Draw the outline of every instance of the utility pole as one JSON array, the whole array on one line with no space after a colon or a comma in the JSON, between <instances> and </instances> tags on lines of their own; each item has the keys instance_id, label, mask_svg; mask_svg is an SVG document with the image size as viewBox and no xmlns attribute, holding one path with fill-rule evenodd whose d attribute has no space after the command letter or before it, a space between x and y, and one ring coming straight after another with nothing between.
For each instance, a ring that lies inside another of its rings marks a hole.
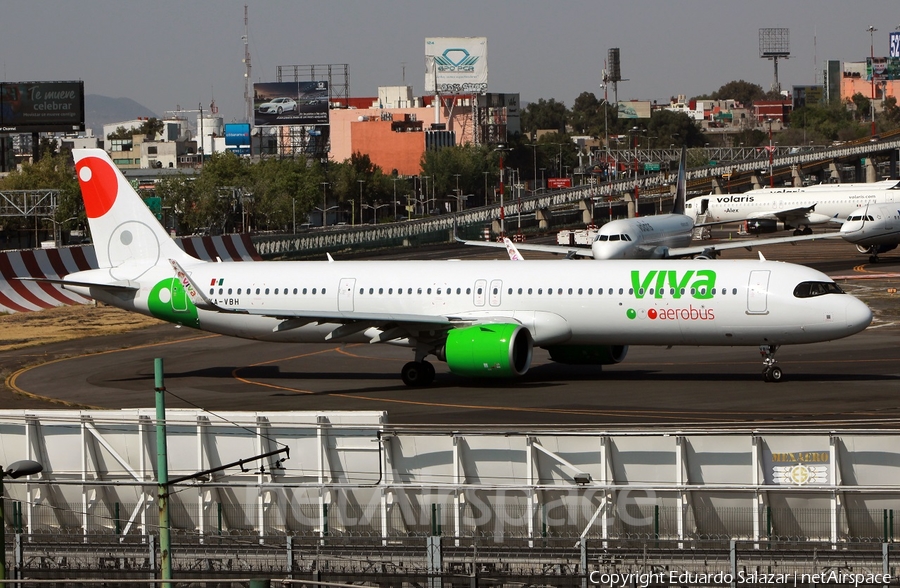
<instances>
[{"instance_id":1,"label":"utility pole","mask_svg":"<svg viewBox=\"0 0 900 588\"><path fill-rule=\"evenodd\" d=\"M244 5L244 33L243 37L244 45L244 56L243 60L245 67L245 84L244 97L246 113L246 118L247 122L252 124L253 102L251 88L251 62L249 50L248 15L248 6Z\"/></svg>"}]
</instances>

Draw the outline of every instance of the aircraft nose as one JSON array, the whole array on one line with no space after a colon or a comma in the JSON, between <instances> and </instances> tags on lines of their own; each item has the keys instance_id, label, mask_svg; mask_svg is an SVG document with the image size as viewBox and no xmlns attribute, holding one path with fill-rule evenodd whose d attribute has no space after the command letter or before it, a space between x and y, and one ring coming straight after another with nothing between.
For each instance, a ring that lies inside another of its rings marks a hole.
<instances>
[{"instance_id":1,"label":"aircraft nose","mask_svg":"<svg viewBox=\"0 0 900 588\"><path fill-rule=\"evenodd\" d=\"M840 234L844 236L853 234L861 230L862 226L861 222L857 221L849 221L841 225L840 230Z\"/></svg>"},{"instance_id":2,"label":"aircraft nose","mask_svg":"<svg viewBox=\"0 0 900 588\"><path fill-rule=\"evenodd\" d=\"M871 323L873 316L871 309L862 301L853 297L849 297L848 303L846 307L846 318L848 328L854 333L859 332L867 328Z\"/></svg>"}]
</instances>

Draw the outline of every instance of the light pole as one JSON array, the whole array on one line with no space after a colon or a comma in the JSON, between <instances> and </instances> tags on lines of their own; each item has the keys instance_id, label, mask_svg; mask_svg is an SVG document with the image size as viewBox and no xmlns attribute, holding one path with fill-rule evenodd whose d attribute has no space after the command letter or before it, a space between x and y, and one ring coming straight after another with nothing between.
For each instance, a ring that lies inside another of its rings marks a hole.
<instances>
[{"instance_id":1,"label":"light pole","mask_svg":"<svg viewBox=\"0 0 900 588\"><path fill-rule=\"evenodd\" d=\"M77 217L70 217L62 221L57 221L52 217L42 217L41 220L44 221L49 221L53 223L53 227L54 245L59 249L61 238L61 234L60 227L66 223L72 220L77 220Z\"/></svg>"},{"instance_id":2,"label":"light pole","mask_svg":"<svg viewBox=\"0 0 900 588\"><path fill-rule=\"evenodd\" d=\"M537 184L537 169L536 156L537 144L533 143L529 145L533 150L533 182L532 193L534 194L538 187Z\"/></svg>"},{"instance_id":3,"label":"light pole","mask_svg":"<svg viewBox=\"0 0 900 588\"><path fill-rule=\"evenodd\" d=\"M504 199L504 152L506 149L505 145L500 144L495 150L499 152L499 186L500 208L500 233L501 237L505 237Z\"/></svg>"},{"instance_id":4,"label":"light pole","mask_svg":"<svg viewBox=\"0 0 900 588\"><path fill-rule=\"evenodd\" d=\"M393 184L393 217L392 222L397 222L397 212L396 207L397 205L396 182L401 178L395 177L392 178Z\"/></svg>"},{"instance_id":5,"label":"light pole","mask_svg":"<svg viewBox=\"0 0 900 588\"><path fill-rule=\"evenodd\" d=\"M366 181L362 179L358 179L359 186L360 192L359 190L360 213L360 224L363 224L363 216L362 212L363 208L363 185ZM351 217L351 224L355 224L355 216L354 214L352 219Z\"/></svg>"},{"instance_id":6,"label":"light pole","mask_svg":"<svg viewBox=\"0 0 900 588\"><path fill-rule=\"evenodd\" d=\"M871 103L870 107L871 119L871 133L873 137L876 134L875 121L875 74L874 51L874 32L878 30L874 26L870 26L866 29L870 34L870 47L871 69Z\"/></svg>"},{"instance_id":7,"label":"light pole","mask_svg":"<svg viewBox=\"0 0 900 588\"><path fill-rule=\"evenodd\" d=\"M455 189L457 201L457 212L461 212L462 208L461 207L460 193L459 182L459 178L461 174L457 173L452 175L454 175L456 179L456 189Z\"/></svg>"},{"instance_id":8,"label":"light pole","mask_svg":"<svg viewBox=\"0 0 900 588\"><path fill-rule=\"evenodd\" d=\"M423 183L420 187L422 194L423 208L427 209L425 214L430 215L431 211L428 205L428 180L433 177L429 175L427 176L422 176Z\"/></svg>"},{"instance_id":9,"label":"light pole","mask_svg":"<svg viewBox=\"0 0 900 588\"><path fill-rule=\"evenodd\" d=\"M323 188L323 203L322 212L323 216L322 220L322 224L323 230L327 224L326 222L327 198L326 193L326 189L330 182L320 182Z\"/></svg>"},{"instance_id":10,"label":"light pole","mask_svg":"<svg viewBox=\"0 0 900 588\"><path fill-rule=\"evenodd\" d=\"M768 127L769 143L768 149L769 155L769 166L770 184L770 188L774 187L773 161L774 147L772 141L772 126L773 118L767 118Z\"/></svg>"},{"instance_id":11,"label":"light pole","mask_svg":"<svg viewBox=\"0 0 900 588\"><path fill-rule=\"evenodd\" d=\"M7 476L14 479L39 473L43 470L43 465L35 461L26 459L14 462L7 468L0 467L0 549L3 549L0 553L0 580L7 580L5 541L5 514L4 510L5 494L3 486L3 478Z\"/></svg>"}]
</instances>

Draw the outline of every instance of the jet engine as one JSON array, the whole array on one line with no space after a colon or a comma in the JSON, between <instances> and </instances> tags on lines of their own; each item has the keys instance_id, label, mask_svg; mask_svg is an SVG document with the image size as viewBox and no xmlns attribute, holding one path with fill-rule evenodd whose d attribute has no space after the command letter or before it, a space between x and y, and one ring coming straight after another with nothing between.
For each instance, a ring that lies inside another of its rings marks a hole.
<instances>
[{"instance_id":1,"label":"jet engine","mask_svg":"<svg viewBox=\"0 0 900 588\"><path fill-rule=\"evenodd\" d=\"M755 234L772 233L791 229L792 227L779 221L768 219L753 219L745 221L745 229L748 233Z\"/></svg>"},{"instance_id":2,"label":"jet engine","mask_svg":"<svg viewBox=\"0 0 900 588\"><path fill-rule=\"evenodd\" d=\"M469 377L510 377L524 375L530 367L533 351L533 341L528 329L518 324L489 323L449 331L443 350L437 354L440 359L444 359L452 373Z\"/></svg>"},{"instance_id":3,"label":"jet engine","mask_svg":"<svg viewBox=\"0 0 900 588\"><path fill-rule=\"evenodd\" d=\"M619 363L625 359L628 349L627 345L556 345L544 347L549 353L552 360L561 363L571 365L609 365Z\"/></svg>"}]
</instances>

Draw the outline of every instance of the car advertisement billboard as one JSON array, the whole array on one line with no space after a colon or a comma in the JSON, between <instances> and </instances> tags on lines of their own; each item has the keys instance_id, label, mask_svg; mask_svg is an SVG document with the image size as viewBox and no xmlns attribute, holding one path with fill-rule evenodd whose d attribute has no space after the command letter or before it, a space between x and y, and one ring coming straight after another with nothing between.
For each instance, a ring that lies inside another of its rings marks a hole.
<instances>
[{"instance_id":1,"label":"car advertisement billboard","mask_svg":"<svg viewBox=\"0 0 900 588\"><path fill-rule=\"evenodd\" d=\"M300 126L329 124L329 90L327 81L300 81L298 82L277 82L257 83L253 84L254 100L254 126L274 126L291 125Z\"/></svg>"},{"instance_id":2,"label":"car advertisement billboard","mask_svg":"<svg viewBox=\"0 0 900 588\"><path fill-rule=\"evenodd\" d=\"M84 98L84 83L80 81L70 81L48 82L35 81L31 82L0 82L0 132L79 132L85 130Z\"/></svg>"},{"instance_id":3,"label":"car advertisement billboard","mask_svg":"<svg viewBox=\"0 0 900 588\"><path fill-rule=\"evenodd\" d=\"M437 92L441 94L465 94L486 92L488 87L487 46L487 37L442 37L438 38L426 38L426 68L425 91L429 93Z\"/></svg>"}]
</instances>

